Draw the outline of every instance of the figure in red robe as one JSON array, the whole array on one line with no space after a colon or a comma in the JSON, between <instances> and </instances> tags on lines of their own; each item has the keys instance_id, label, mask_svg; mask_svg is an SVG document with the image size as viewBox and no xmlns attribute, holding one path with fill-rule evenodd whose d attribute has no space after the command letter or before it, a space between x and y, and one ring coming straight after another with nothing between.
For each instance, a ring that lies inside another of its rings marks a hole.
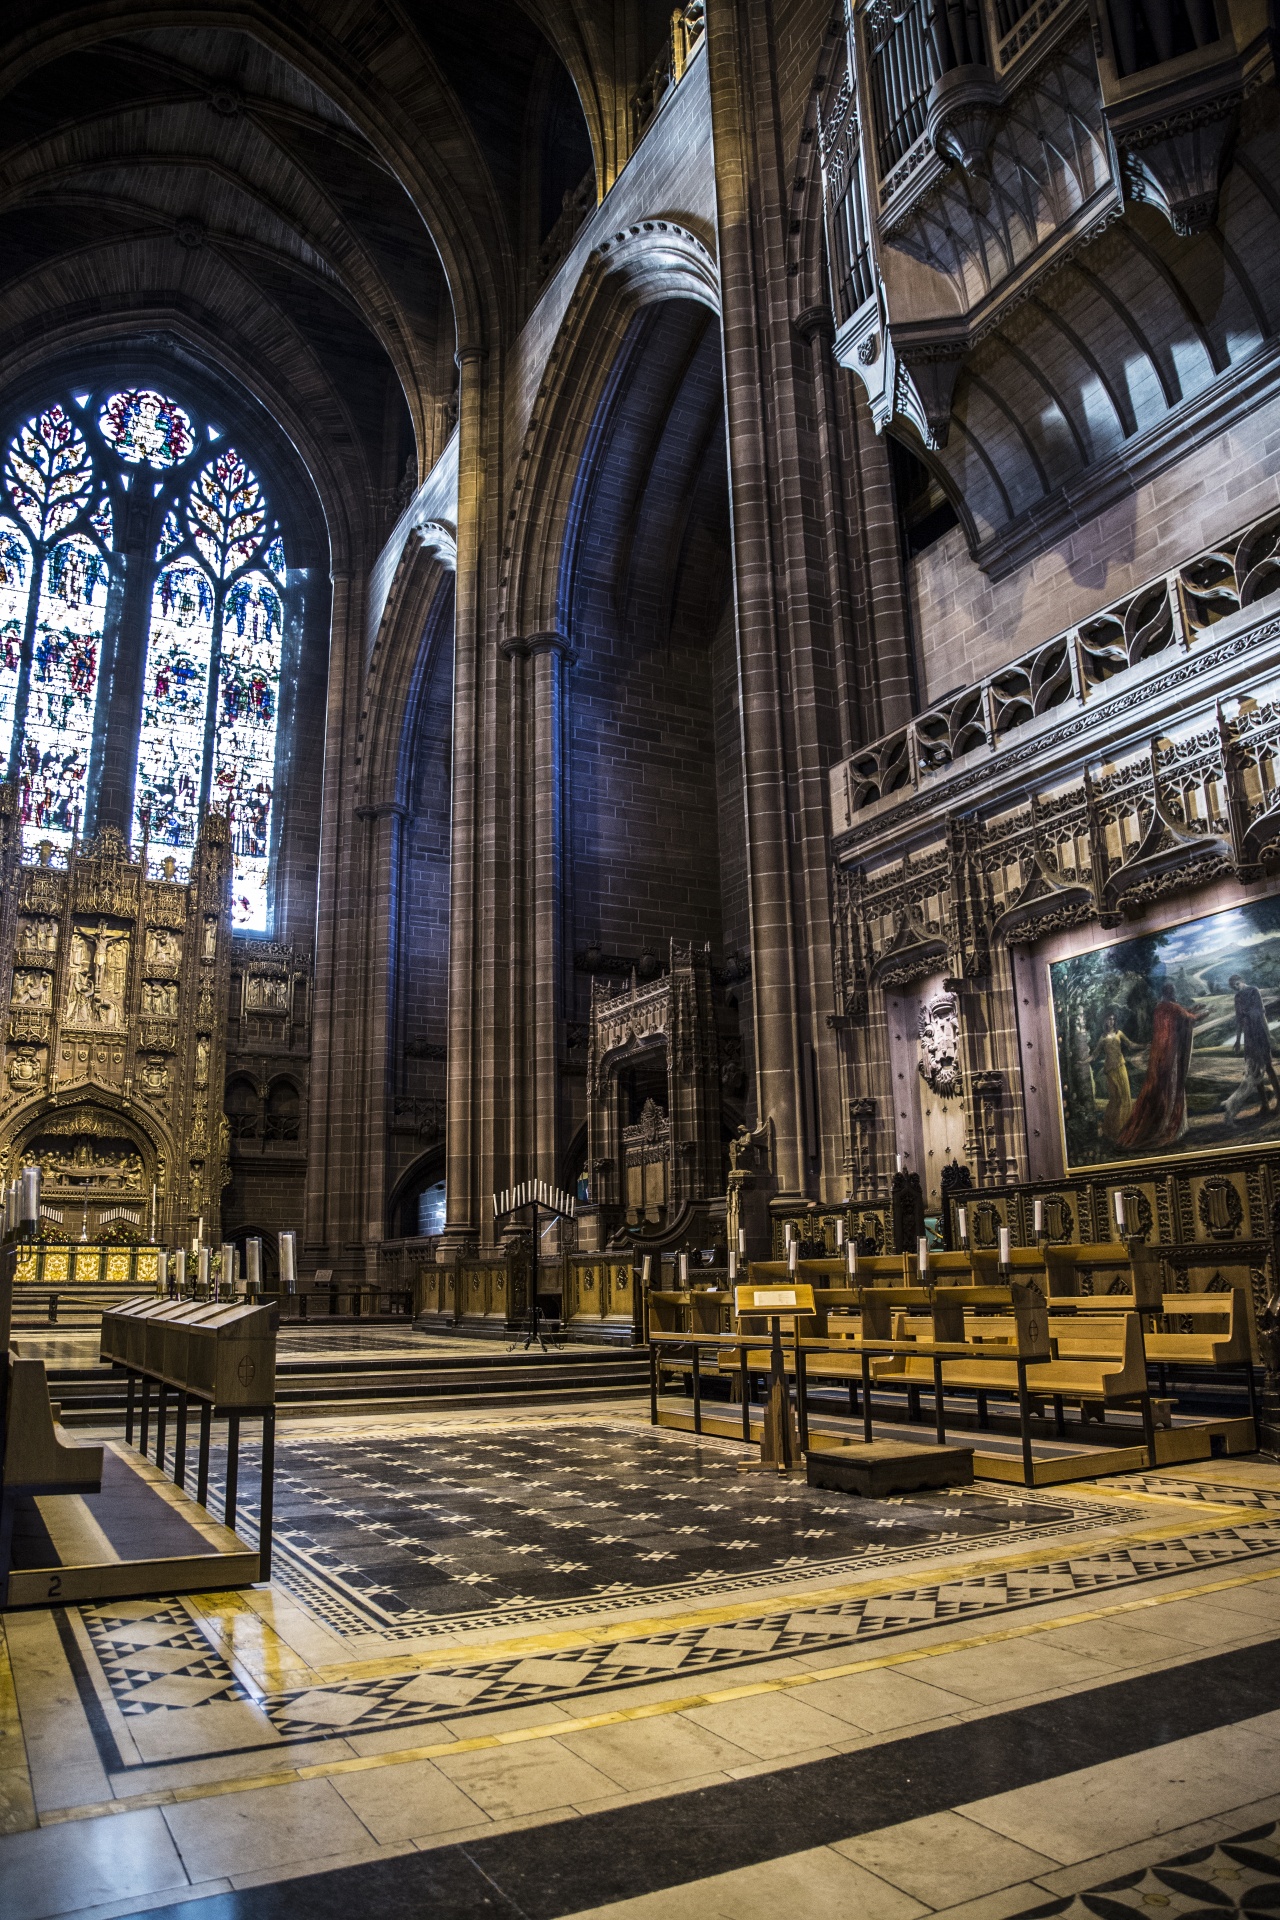
<instances>
[{"instance_id":1,"label":"figure in red robe","mask_svg":"<svg viewBox=\"0 0 1280 1920\"><path fill-rule=\"evenodd\" d=\"M1146 1075L1129 1118L1115 1142L1120 1149L1148 1151L1172 1144L1187 1130L1186 1081L1192 1050L1194 1024L1205 1015L1202 1009L1180 1006L1172 983L1163 984L1152 1018L1152 1033Z\"/></svg>"}]
</instances>

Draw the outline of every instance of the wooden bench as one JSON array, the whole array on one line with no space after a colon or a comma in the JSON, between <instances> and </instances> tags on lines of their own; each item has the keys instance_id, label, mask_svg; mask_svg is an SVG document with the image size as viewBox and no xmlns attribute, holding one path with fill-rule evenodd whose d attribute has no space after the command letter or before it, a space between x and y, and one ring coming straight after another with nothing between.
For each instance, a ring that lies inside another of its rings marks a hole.
<instances>
[{"instance_id":1,"label":"wooden bench","mask_svg":"<svg viewBox=\"0 0 1280 1920\"><path fill-rule=\"evenodd\" d=\"M1246 1317L1240 1310L1238 1290L1233 1287L1223 1292L1195 1294L1166 1293L1163 1297L1161 1317L1167 1319L1185 1315L1199 1319L1222 1319L1227 1323L1224 1328L1179 1332L1155 1331L1147 1334L1147 1352L1149 1360L1168 1365L1177 1364L1215 1368L1249 1366L1251 1358Z\"/></svg>"}]
</instances>

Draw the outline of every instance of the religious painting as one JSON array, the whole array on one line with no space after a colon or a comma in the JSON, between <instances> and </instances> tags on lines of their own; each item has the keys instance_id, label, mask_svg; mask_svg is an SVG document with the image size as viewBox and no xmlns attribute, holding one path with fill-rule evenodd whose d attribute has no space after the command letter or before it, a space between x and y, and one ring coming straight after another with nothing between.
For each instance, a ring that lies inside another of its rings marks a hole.
<instances>
[{"instance_id":1,"label":"religious painting","mask_svg":"<svg viewBox=\"0 0 1280 1920\"><path fill-rule=\"evenodd\" d=\"M1066 1161L1071 1169L1157 1160L1245 1145L1280 1144L1280 897L1245 905L1064 959L1049 965Z\"/></svg>"},{"instance_id":2,"label":"religious painting","mask_svg":"<svg viewBox=\"0 0 1280 1920\"><path fill-rule=\"evenodd\" d=\"M101 919L94 921L77 921L73 927L64 1019L68 1027L121 1031L125 1028L130 931Z\"/></svg>"}]
</instances>

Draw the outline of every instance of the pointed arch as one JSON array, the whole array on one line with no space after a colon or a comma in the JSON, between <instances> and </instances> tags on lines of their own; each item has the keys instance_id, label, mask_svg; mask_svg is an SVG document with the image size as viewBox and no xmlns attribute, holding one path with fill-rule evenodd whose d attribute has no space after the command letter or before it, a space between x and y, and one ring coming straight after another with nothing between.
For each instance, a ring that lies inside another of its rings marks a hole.
<instances>
[{"instance_id":1,"label":"pointed arch","mask_svg":"<svg viewBox=\"0 0 1280 1920\"><path fill-rule=\"evenodd\" d=\"M655 218L636 222L593 250L585 265L545 371L520 454L511 500L507 549L515 562L503 578L499 618L502 637L511 640L559 630L561 565L580 468L602 400L618 373L629 323L644 307L678 299L693 300L720 316L719 276L713 254L692 232L669 219Z\"/></svg>"}]
</instances>

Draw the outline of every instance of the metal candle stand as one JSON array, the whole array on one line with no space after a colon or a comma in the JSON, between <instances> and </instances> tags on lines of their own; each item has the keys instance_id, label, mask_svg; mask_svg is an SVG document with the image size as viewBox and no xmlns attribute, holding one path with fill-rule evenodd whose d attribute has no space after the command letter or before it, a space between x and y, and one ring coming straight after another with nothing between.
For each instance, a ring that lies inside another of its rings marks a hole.
<instances>
[{"instance_id":1,"label":"metal candle stand","mask_svg":"<svg viewBox=\"0 0 1280 1920\"><path fill-rule=\"evenodd\" d=\"M223 1524L234 1532L238 1500L241 1419L260 1419L262 1442L259 1535L259 1580L270 1578L272 1551L275 1429L275 1351L279 1312L274 1305L145 1298L103 1313L102 1357L126 1376L126 1444L133 1445L136 1425L140 1454L149 1457L152 1421L152 1388L156 1389L154 1461L165 1472L169 1394L175 1395L172 1481L180 1489L186 1489L188 1417L192 1400L200 1406L195 1499L207 1507L212 1423L218 1417L228 1422Z\"/></svg>"}]
</instances>

